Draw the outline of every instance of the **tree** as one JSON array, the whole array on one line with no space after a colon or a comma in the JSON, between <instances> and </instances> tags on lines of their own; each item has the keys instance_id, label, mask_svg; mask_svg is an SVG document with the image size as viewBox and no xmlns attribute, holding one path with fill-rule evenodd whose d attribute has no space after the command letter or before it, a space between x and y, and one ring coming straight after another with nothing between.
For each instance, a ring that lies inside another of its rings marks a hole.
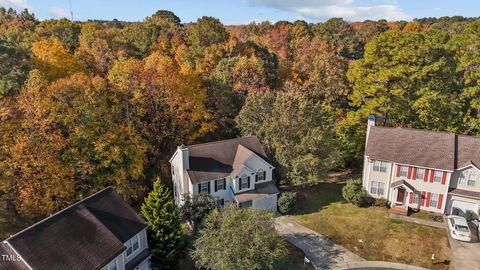
<instances>
[{"instance_id":1,"label":"tree","mask_svg":"<svg viewBox=\"0 0 480 270\"><path fill-rule=\"evenodd\" d=\"M28 61L28 56L26 52L21 48L12 43L7 41L0 38L0 98L5 95L16 93L18 93L21 87L26 79L28 75L29 66Z\"/></svg>"},{"instance_id":2,"label":"tree","mask_svg":"<svg viewBox=\"0 0 480 270\"><path fill-rule=\"evenodd\" d=\"M196 21L188 30L188 39L190 43L195 50L200 50L210 46L216 44L222 43L228 40L229 35L223 25L218 19L212 17L204 16Z\"/></svg>"},{"instance_id":3,"label":"tree","mask_svg":"<svg viewBox=\"0 0 480 270\"><path fill-rule=\"evenodd\" d=\"M363 206L367 203L366 198L367 194L364 188L363 189L362 180L360 179L352 179L346 182L348 183L342 188L342 195L346 202L352 203L359 207Z\"/></svg>"},{"instance_id":4,"label":"tree","mask_svg":"<svg viewBox=\"0 0 480 270\"><path fill-rule=\"evenodd\" d=\"M171 197L171 193L161 182L158 177L154 182L153 188L144 201L141 207L141 213L144 218L149 229L149 247L152 252L152 257L156 260L174 269L181 257L183 252L184 244L181 222L179 216L176 205Z\"/></svg>"},{"instance_id":5,"label":"tree","mask_svg":"<svg viewBox=\"0 0 480 270\"><path fill-rule=\"evenodd\" d=\"M200 267L214 270L235 269L241 270L252 269L256 270L265 269L275 269L276 263L286 255L286 247L284 242L275 232L273 220L273 214L250 208L239 208L233 205L230 205L220 209L213 210L204 221L203 225L198 237L195 241L192 256L197 266Z\"/></svg>"},{"instance_id":6,"label":"tree","mask_svg":"<svg viewBox=\"0 0 480 270\"><path fill-rule=\"evenodd\" d=\"M194 196L187 195L183 198L184 202L180 209L180 215L183 221L188 222L192 226L195 231L199 226L203 220L211 211L217 207L217 198L214 197L207 193L203 192L203 193L192 195Z\"/></svg>"},{"instance_id":7,"label":"tree","mask_svg":"<svg viewBox=\"0 0 480 270\"><path fill-rule=\"evenodd\" d=\"M330 112L322 106L320 102L313 100L293 89L287 92L278 92L252 93L248 96L245 104L236 119L239 128L243 136L252 135L257 135L271 154L282 179L294 184L305 184L321 182L327 171L341 165L342 155L335 140Z\"/></svg>"},{"instance_id":8,"label":"tree","mask_svg":"<svg viewBox=\"0 0 480 270\"><path fill-rule=\"evenodd\" d=\"M362 57L363 51L363 45L358 37L355 35L354 30L351 25L340 18L332 18L323 23L315 25L313 28L314 35L319 36L324 40L331 46L335 48L339 47L341 55L350 59L358 59Z\"/></svg>"}]
</instances>

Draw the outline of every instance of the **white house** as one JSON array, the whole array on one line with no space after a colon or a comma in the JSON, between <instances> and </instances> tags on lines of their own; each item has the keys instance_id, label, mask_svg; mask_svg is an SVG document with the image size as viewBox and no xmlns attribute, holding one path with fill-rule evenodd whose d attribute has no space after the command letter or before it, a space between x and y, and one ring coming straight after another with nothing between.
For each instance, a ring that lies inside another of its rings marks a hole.
<instances>
[{"instance_id":1,"label":"white house","mask_svg":"<svg viewBox=\"0 0 480 270\"><path fill-rule=\"evenodd\" d=\"M109 187L70 206L8 238L0 243L0 269L19 270L54 270L58 269L83 270L150 270L150 255L147 242L146 227L144 220Z\"/></svg>"},{"instance_id":2,"label":"white house","mask_svg":"<svg viewBox=\"0 0 480 270\"><path fill-rule=\"evenodd\" d=\"M220 204L235 203L242 207L252 207L276 212L277 206L277 196L279 191L272 179L272 172L274 168L267 160L266 155L260 142L256 136L186 146L180 145L170 159L175 201L178 206L182 205L185 197L194 195L204 191L218 198Z\"/></svg>"},{"instance_id":3,"label":"white house","mask_svg":"<svg viewBox=\"0 0 480 270\"><path fill-rule=\"evenodd\" d=\"M374 116L370 116L368 120L363 172L363 185L370 197L379 198L385 198L390 202L393 212L401 214L407 214L408 209L421 210L440 213L465 215L468 210L477 218L480 205L480 169L480 138L445 132L436 132L418 129L394 128L376 126L376 120Z\"/></svg>"}]
</instances>

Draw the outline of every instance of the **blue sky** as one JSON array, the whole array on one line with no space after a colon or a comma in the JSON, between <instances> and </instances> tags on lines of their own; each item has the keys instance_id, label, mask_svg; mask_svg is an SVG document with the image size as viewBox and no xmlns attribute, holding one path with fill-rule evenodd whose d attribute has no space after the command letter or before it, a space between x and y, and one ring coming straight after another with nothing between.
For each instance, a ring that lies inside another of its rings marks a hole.
<instances>
[{"instance_id":1,"label":"blue sky","mask_svg":"<svg viewBox=\"0 0 480 270\"><path fill-rule=\"evenodd\" d=\"M480 0L474 0L338 0L127 0L71 0L75 20L100 19L115 19L130 21L139 21L152 14L157 10L162 9L171 10L185 22L191 22L204 15L216 17L226 24L242 24L254 21L262 21L267 20L274 22L281 20L295 21L301 19L311 22L320 22L332 17L342 17L347 20L352 21L369 19L408 20L418 17L434 17L458 15L467 16L480 16ZM12 7L18 10L27 8L33 12L41 19L68 17L70 12L69 0L0 0L0 6L7 7Z\"/></svg>"}]
</instances>

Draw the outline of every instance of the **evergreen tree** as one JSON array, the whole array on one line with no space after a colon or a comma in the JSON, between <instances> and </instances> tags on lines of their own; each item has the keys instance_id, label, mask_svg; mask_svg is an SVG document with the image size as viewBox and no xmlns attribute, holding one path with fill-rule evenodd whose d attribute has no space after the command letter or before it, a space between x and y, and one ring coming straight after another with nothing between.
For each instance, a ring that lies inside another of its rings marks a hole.
<instances>
[{"instance_id":1,"label":"evergreen tree","mask_svg":"<svg viewBox=\"0 0 480 270\"><path fill-rule=\"evenodd\" d=\"M181 227L181 223L176 206L172 200L170 191L161 183L160 179L157 179L154 183L153 189L145 199L144 203L141 208L141 213L144 217L149 228L149 246L152 252L153 259L159 261L167 267L175 268L176 265L181 257L184 244Z\"/></svg>"}]
</instances>

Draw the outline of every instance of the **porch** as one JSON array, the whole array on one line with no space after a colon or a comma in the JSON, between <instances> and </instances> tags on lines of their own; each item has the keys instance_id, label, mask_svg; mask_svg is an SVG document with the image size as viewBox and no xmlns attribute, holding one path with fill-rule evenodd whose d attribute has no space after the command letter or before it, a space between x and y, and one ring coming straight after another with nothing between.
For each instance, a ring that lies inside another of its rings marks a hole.
<instances>
[{"instance_id":1,"label":"porch","mask_svg":"<svg viewBox=\"0 0 480 270\"><path fill-rule=\"evenodd\" d=\"M404 216L408 216L408 203L407 198L409 193L415 192L415 190L409 183L404 180L398 180L400 181L393 182L391 186L390 193L390 197L391 198L389 213Z\"/></svg>"}]
</instances>

